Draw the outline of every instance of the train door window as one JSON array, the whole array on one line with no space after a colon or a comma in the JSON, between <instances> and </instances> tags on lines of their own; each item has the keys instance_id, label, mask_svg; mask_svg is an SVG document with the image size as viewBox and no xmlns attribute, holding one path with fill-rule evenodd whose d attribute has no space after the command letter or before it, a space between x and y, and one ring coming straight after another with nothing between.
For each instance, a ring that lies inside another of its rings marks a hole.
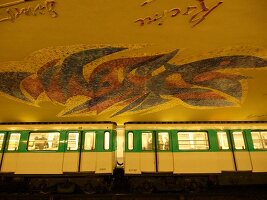
<instances>
[{"instance_id":1,"label":"train door window","mask_svg":"<svg viewBox=\"0 0 267 200\"><path fill-rule=\"evenodd\" d=\"M233 131L233 136L235 149L245 149L245 145L243 135L244 134L240 131L235 131L234 133Z\"/></svg>"},{"instance_id":2,"label":"train door window","mask_svg":"<svg viewBox=\"0 0 267 200\"><path fill-rule=\"evenodd\" d=\"M134 137L133 132L128 132L128 150L133 150L134 144Z\"/></svg>"},{"instance_id":3,"label":"train door window","mask_svg":"<svg viewBox=\"0 0 267 200\"><path fill-rule=\"evenodd\" d=\"M69 132L68 137L67 151L68 150L76 150L78 149L79 133L77 132Z\"/></svg>"},{"instance_id":4,"label":"train door window","mask_svg":"<svg viewBox=\"0 0 267 200\"><path fill-rule=\"evenodd\" d=\"M30 135L28 145L28 150L34 150L36 151L43 150L47 151L52 150L58 150L59 146L59 141L60 133L58 132L33 132L35 133L30 133Z\"/></svg>"},{"instance_id":5,"label":"train door window","mask_svg":"<svg viewBox=\"0 0 267 200\"><path fill-rule=\"evenodd\" d=\"M104 150L108 150L110 146L110 132L106 131L104 134Z\"/></svg>"},{"instance_id":6,"label":"train door window","mask_svg":"<svg viewBox=\"0 0 267 200\"><path fill-rule=\"evenodd\" d=\"M254 149L266 149L267 147L267 131L258 131L256 132L251 132L253 143Z\"/></svg>"},{"instance_id":7,"label":"train door window","mask_svg":"<svg viewBox=\"0 0 267 200\"><path fill-rule=\"evenodd\" d=\"M152 132L143 132L142 135L142 150L152 150Z\"/></svg>"},{"instance_id":8,"label":"train door window","mask_svg":"<svg viewBox=\"0 0 267 200\"><path fill-rule=\"evenodd\" d=\"M158 135L158 149L161 150L167 150L171 149L169 147L169 133L167 132L159 132Z\"/></svg>"},{"instance_id":9,"label":"train door window","mask_svg":"<svg viewBox=\"0 0 267 200\"><path fill-rule=\"evenodd\" d=\"M8 149L10 151L15 151L17 150L19 145L20 137L21 134L19 133L11 133L10 136L9 140Z\"/></svg>"},{"instance_id":10,"label":"train door window","mask_svg":"<svg viewBox=\"0 0 267 200\"><path fill-rule=\"evenodd\" d=\"M95 143L96 133L94 132L86 132L85 135L84 149L87 150L94 150L95 148Z\"/></svg>"},{"instance_id":11,"label":"train door window","mask_svg":"<svg viewBox=\"0 0 267 200\"><path fill-rule=\"evenodd\" d=\"M4 133L0 133L0 150L2 150L3 143L4 139Z\"/></svg>"},{"instance_id":12,"label":"train door window","mask_svg":"<svg viewBox=\"0 0 267 200\"><path fill-rule=\"evenodd\" d=\"M184 150L202 150L209 149L208 137L207 132L178 132L178 141L179 149Z\"/></svg>"},{"instance_id":13,"label":"train door window","mask_svg":"<svg viewBox=\"0 0 267 200\"><path fill-rule=\"evenodd\" d=\"M217 133L218 140L219 146L219 148L223 150L229 149L229 146L227 137L227 133L224 131L220 131L218 132Z\"/></svg>"},{"instance_id":14,"label":"train door window","mask_svg":"<svg viewBox=\"0 0 267 200\"><path fill-rule=\"evenodd\" d=\"M261 132L261 133L263 144L264 149L267 149L267 132L265 131L266 132Z\"/></svg>"}]
</instances>

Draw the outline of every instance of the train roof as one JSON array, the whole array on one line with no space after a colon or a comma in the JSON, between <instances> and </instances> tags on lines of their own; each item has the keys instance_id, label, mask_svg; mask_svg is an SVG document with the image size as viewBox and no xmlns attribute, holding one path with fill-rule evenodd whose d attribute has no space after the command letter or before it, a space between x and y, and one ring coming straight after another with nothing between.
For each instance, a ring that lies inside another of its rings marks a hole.
<instances>
[{"instance_id":1,"label":"train roof","mask_svg":"<svg viewBox=\"0 0 267 200\"><path fill-rule=\"evenodd\" d=\"M103 129L108 130L117 128L116 127L116 123L114 122L105 121L103 122L34 122L14 123L0 123L0 131L4 131L6 130L10 131L21 130L92 130Z\"/></svg>"},{"instance_id":2,"label":"train roof","mask_svg":"<svg viewBox=\"0 0 267 200\"><path fill-rule=\"evenodd\" d=\"M188 130L219 129L217 130L232 129L267 129L267 121L181 121L179 122L126 122L125 125L125 129L128 130L143 130L164 129L168 130L173 129Z\"/></svg>"}]
</instances>

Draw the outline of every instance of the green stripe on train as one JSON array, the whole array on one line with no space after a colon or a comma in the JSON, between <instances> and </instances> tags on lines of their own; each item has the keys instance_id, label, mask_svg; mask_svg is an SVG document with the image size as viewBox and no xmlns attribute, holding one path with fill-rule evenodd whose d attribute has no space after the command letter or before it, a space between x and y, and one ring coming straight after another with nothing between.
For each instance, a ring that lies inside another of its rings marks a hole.
<instances>
[{"instance_id":1,"label":"green stripe on train","mask_svg":"<svg viewBox=\"0 0 267 200\"><path fill-rule=\"evenodd\" d=\"M170 136L170 145L171 143L169 150L163 150L165 151L157 150L159 152L219 152L232 151L233 147L232 148L233 141L232 136L229 136L235 131L241 131L243 132L245 145L246 146L244 150L243 149L239 150L233 150L236 151L267 151L267 149L254 149L251 133L252 130L215 130L211 129L213 130L197 130L198 131L208 132L209 148L210 149L204 150L181 150L179 149L177 132L180 131L182 132L184 130L127 130L125 133L125 152L154 152L155 150L155 142L153 139L153 146L152 150L142 150L142 140L141 142L142 133L149 133L147 132L153 133L164 132L168 132ZM219 147L217 133L219 131L225 131L227 134L227 138L229 146L229 149L220 149ZM132 132L134 136L133 141L133 149L129 151L128 142L128 137L127 137L129 132ZM185 130L185 132L191 132L189 130ZM195 132L197 131L195 130L194 130L190 130ZM254 130L252 131L256 131L258 130Z\"/></svg>"},{"instance_id":2,"label":"green stripe on train","mask_svg":"<svg viewBox=\"0 0 267 200\"><path fill-rule=\"evenodd\" d=\"M8 132L4 131L0 131L0 133L5 133L5 137L3 143L2 142L1 152L5 151L7 153L18 153L16 152L25 153L29 153L27 152L36 153L52 153L73 152L79 152L80 150L81 149L73 150L67 150L67 136L69 132L79 132L79 133L83 132L83 134L86 132L95 132L96 134L95 149L93 150L86 150L82 149L82 152L112 152L116 150L116 131L114 130L85 130L81 131L73 130L64 131L50 130L44 131L46 130L38 131L25 130L21 131L10 131ZM34 133L35 132L42 133L42 132L46 133L50 132L60 132L59 145L59 146L58 150L28 150L28 141L30 133ZM11 132L12 133L19 133L21 134L19 148L16 150L8 150L8 146ZM104 147L104 132L107 132L105 131L110 131L109 149L105 150ZM81 141L79 137L79 142L78 144L80 148L81 146L80 141ZM84 137L82 141L82 146L84 146Z\"/></svg>"}]
</instances>

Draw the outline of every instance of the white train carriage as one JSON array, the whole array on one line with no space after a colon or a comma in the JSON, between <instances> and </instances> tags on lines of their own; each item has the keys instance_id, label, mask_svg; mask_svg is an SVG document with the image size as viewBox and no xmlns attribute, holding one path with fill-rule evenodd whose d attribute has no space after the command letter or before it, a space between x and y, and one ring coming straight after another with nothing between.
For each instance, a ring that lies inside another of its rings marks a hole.
<instances>
[{"instance_id":1,"label":"white train carriage","mask_svg":"<svg viewBox=\"0 0 267 200\"><path fill-rule=\"evenodd\" d=\"M267 172L267 123L222 122L220 123L213 122L185 123L133 123L125 123L125 147L124 158L125 174L158 173L187 174L216 174L224 172L243 172L247 171L254 172Z\"/></svg>"},{"instance_id":2,"label":"white train carriage","mask_svg":"<svg viewBox=\"0 0 267 200\"><path fill-rule=\"evenodd\" d=\"M0 127L1 173L28 174L52 174L75 173L85 173L108 174L112 174L116 164L116 151L115 147L116 143L116 124L109 122L97 123L35 123L13 124L1 124Z\"/></svg>"}]
</instances>

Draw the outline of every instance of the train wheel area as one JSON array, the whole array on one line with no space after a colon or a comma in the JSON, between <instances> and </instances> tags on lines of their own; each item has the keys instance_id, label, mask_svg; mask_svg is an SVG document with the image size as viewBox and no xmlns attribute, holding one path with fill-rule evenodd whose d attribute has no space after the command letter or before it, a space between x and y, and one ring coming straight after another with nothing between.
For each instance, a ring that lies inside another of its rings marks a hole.
<instances>
[{"instance_id":1,"label":"train wheel area","mask_svg":"<svg viewBox=\"0 0 267 200\"><path fill-rule=\"evenodd\" d=\"M61 195L73 195L84 196L90 198L95 196L108 195L115 195L114 199L127 195L134 197L140 195L159 195L161 196L165 194L169 195L188 196L188 197L198 195L202 196L209 195L218 195L231 194L235 195L246 194L251 197L252 193L256 197L265 194L267 198L267 184L254 184L255 176L252 178L250 173L238 174L225 174L225 176L184 176L152 175L152 174L136 176L124 176L123 170L115 171L114 176L92 176L70 177L35 177L11 176L1 177L0 188L0 200L5 198L10 195L23 195L37 195L44 196L61 197ZM266 174L262 174L255 178L261 178L266 179ZM120 197L115 196L120 194Z\"/></svg>"},{"instance_id":2,"label":"train wheel area","mask_svg":"<svg viewBox=\"0 0 267 200\"><path fill-rule=\"evenodd\" d=\"M91 176L63 177L57 176L59 177L53 176L51 177L45 176L27 177L19 176L3 176L0 180L0 195L3 194L42 194L46 195L53 194L96 194L111 193L112 179L110 176Z\"/></svg>"},{"instance_id":3,"label":"train wheel area","mask_svg":"<svg viewBox=\"0 0 267 200\"><path fill-rule=\"evenodd\" d=\"M107 192L99 194L87 194L83 193L59 194L44 194L40 193L38 194L26 193L28 192L20 193L10 193L12 194L4 193L0 193L0 200L20 200L24 199L33 200L100 200L104 199L121 200L142 200L146 199L165 200L208 200L212 199L219 200L255 200L265 200L267 195L267 190L266 192L267 185L257 185L251 186L226 186L214 187L209 189L205 191L183 192L168 192L140 193L113 193Z\"/></svg>"}]
</instances>

